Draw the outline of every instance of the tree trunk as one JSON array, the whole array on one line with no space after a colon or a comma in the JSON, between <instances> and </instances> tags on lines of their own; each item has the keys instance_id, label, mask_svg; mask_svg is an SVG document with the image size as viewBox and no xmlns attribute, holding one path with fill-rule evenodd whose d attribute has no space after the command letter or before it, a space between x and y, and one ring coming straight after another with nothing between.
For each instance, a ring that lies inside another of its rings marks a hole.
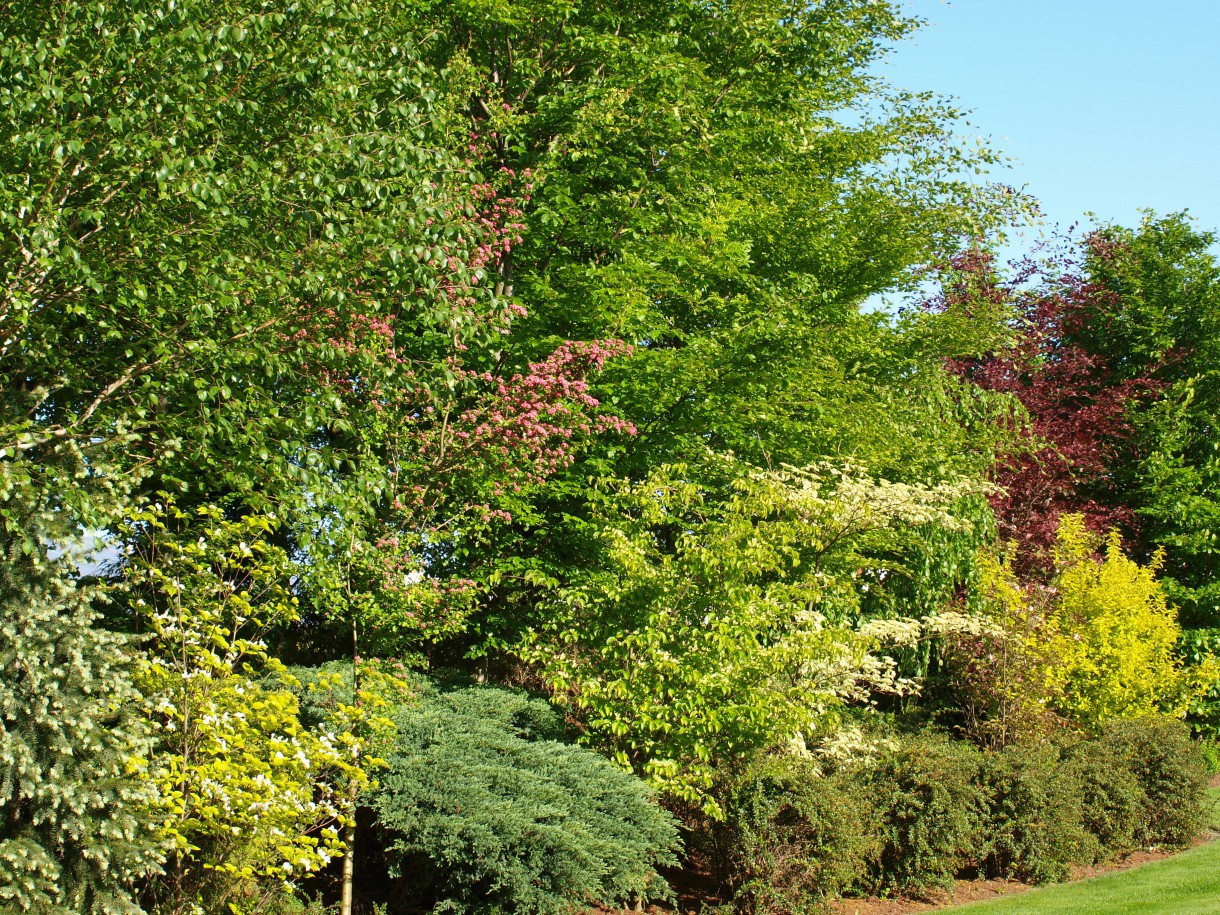
<instances>
[{"instance_id":1,"label":"tree trunk","mask_svg":"<svg viewBox=\"0 0 1220 915\"><path fill-rule=\"evenodd\" d=\"M342 900L341 905L341 915L352 915L353 909L355 848L356 835L354 809L352 821L345 829L343 837L346 847L343 866Z\"/></svg>"},{"instance_id":2,"label":"tree trunk","mask_svg":"<svg viewBox=\"0 0 1220 915\"><path fill-rule=\"evenodd\" d=\"M356 835L356 823L358 794L354 784L351 790L350 823L344 828L343 837L345 845L341 906L340 915L353 915L354 877ZM359 707L359 650L357 621L353 615L352 625L353 663L352 672L353 704ZM358 740L354 749L354 761L358 766L360 755ZM354 727L360 727L358 716Z\"/></svg>"}]
</instances>

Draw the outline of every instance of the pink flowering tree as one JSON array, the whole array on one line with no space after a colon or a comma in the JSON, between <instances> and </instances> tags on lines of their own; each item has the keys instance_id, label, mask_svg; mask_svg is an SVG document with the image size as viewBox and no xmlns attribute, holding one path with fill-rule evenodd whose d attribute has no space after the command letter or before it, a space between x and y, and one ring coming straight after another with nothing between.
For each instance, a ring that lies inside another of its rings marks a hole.
<instances>
[{"instance_id":1,"label":"pink flowering tree","mask_svg":"<svg viewBox=\"0 0 1220 915\"><path fill-rule=\"evenodd\" d=\"M363 650L406 655L432 641L461 633L495 571L493 558L512 558L480 548L502 537L530 511L530 497L560 471L572 465L583 445L596 436L628 437L636 433L633 425L605 411L591 392L589 379L611 359L628 355L631 348L618 341L566 341L547 356L506 377L465 368L459 355L447 360L451 383L441 393L414 403L382 406L383 441L388 442L382 504L364 526L347 529L347 543L332 533L329 543L337 551L335 561L321 563L314 572L331 576L327 590L340 596L335 608L355 621Z\"/></svg>"},{"instance_id":2,"label":"pink flowering tree","mask_svg":"<svg viewBox=\"0 0 1220 915\"><path fill-rule=\"evenodd\" d=\"M630 347L617 340L565 341L532 362L513 361L514 322L527 314L511 293L511 252L522 239L522 209L531 199L535 177L497 164L501 142L495 131L471 131L462 157L450 170L459 192L430 184L439 203L421 215L418 228L432 240L407 251L413 286L391 301L357 277L340 301L299 310L293 325L280 332L281 348L304 380L311 399L337 405L322 433L327 445L346 456L327 475L333 482L298 535L311 556L306 574L321 616L351 621L364 651L403 653L462 630L482 593L489 562L505 558L503 552L479 549L527 519L532 494L574 462L583 446L596 436L626 437L636 433L631 424L603 411L589 384L610 360L630 355Z\"/></svg>"}]
</instances>

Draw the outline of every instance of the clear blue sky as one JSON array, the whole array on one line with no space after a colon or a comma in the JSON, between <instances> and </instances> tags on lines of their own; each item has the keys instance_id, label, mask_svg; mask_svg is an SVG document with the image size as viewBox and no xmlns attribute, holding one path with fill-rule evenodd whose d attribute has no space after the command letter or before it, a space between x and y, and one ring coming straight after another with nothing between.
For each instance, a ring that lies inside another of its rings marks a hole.
<instances>
[{"instance_id":1,"label":"clear blue sky","mask_svg":"<svg viewBox=\"0 0 1220 915\"><path fill-rule=\"evenodd\" d=\"M1019 161L999 179L1030 192L1042 202L1046 223L1067 226L1092 211L1102 220L1134 225L1145 206L1162 213L1188 209L1202 229L1220 229L1220 0L902 0L909 11L929 21L924 29L898 46L879 71L901 88L933 90L972 110L973 134L983 135Z\"/></svg>"}]
</instances>

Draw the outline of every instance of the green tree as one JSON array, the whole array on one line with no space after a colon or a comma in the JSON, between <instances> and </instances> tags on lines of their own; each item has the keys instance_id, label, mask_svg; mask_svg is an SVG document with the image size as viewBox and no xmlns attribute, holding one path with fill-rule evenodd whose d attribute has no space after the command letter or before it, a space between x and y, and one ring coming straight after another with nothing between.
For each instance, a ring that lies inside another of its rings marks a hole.
<instances>
[{"instance_id":1,"label":"green tree","mask_svg":"<svg viewBox=\"0 0 1220 915\"><path fill-rule=\"evenodd\" d=\"M708 505L696 485L683 481L682 468L661 469L639 484L609 492L602 510L604 557L546 603L546 618L521 654L538 665L559 699L580 711L588 739L674 797L701 805L710 815L719 816L717 772L731 772L760 751L844 741L850 754L853 737L839 732L847 703L870 700L870 689L901 694L910 688L887 656L869 654L893 641L911 643L925 628L918 620L861 623L862 606L887 577L916 577L921 540L942 527L969 541L978 532L954 514L958 503L978 494L976 485L964 480L927 488L874 479L860 468L758 473L737 481L729 501Z\"/></svg>"},{"instance_id":2,"label":"green tree","mask_svg":"<svg viewBox=\"0 0 1220 915\"><path fill-rule=\"evenodd\" d=\"M983 325L992 326L994 309L1006 303L1019 311L1015 345L956 363L956 369L982 387L1017 397L1027 413L1018 447L1005 454L994 475L1005 493L993 500L1002 533L1021 544L1041 547L1016 552L1017 570L1051 577L1055 538L1062 516L1081 513L1096 532L1120 526L1136 561L1148 564L1157 556L1159 585L1183 629L1179 651L1203 678L1220 649L1220 588L1217 584L1220 463L1215 417L1220 409L1220 381L1215 368L1220 354L1220 267L1214 252L1215 233L1199 230L1184 213L1161 217L1149 212L1137 228L1103 224L1077 240L1070 239L1043 261L1006 278L993 268L993 257L978 250L952 260L936 305L984 315ZM1220 684L1213 684L1209 695L1194 697L1192 715L1195 725L1214 734L1220 719Z\"/></svg>"},{"instance_id":3,"label":"green tree","mask_svg":"<svg viewBox=\"0 0 1220 915\"><path fill-rule=\"evenodd\" d=\"M592 393L636 428L630 439L593 442L568 473L545 486L495 541L497 580L480 627L493 643L511 644L533 617L539 586L562 582L603 554L588 495L590 477L641 480L660 465L681 465L713 502L727 491L724 456L761 468L849 456L894 480L933 482L988 466L997 404L942 372L938 357L982 351L1005 333L1000 316L989 325L955 316L861 314L860 306L870 295L911 281L913 268L954 249L962 233L983 233L1018 215L1024 202L1009 190L958 177L999 162L990 148L964 149L953 133L961 112L935 98L888 87L870 68L917 25L887 1L703 3L669 0L661 4L472 2L432 4L421 14L442 35L426 52L470 97L471 156L487 173L498 168L526 183L523 240L498 261L499 281L527 311L497 361L517 365L562 339L619 338L634 346L633 355L607 366Z\"/></svg>"},{"instance_id":4,"label":"green tree","mask_svg":"<svg viewBox=\"0 0 1220 915\"><path fill-rule=\"evenodd\" d=\"M96 603L106 598L95 588L75 586L71 561L50 562L44 552L27 553L21 548L53 528L9 491L0 531L0 668L5 672L0 679L0 909L51 915L137 915L141 910L131 899L136 883L159 869L163 849L144 810L150 798L150 789L139 773L149 745L148 727L139 712L141 698L133 682L133 653L127 638L97 628Z\"/></svg>"},{"instance_id":5,"label":"green tree","mask_svg":"<svg viewBox=\"0 0 1220 915\"><path fill-rule=\"evenodd\" d=\"M1086 265L1091 280L1105 290L1104 305L1086 316L1079 333L1079 345L1100 356L1119 378L1151 377L1159 387L1158 396L1138 408L1131 417L1136 432L1125 462L1114 468L1138 517L1138 541L1146 558L1159 548L1165 552L1161 578L1168 598L1180 608L1182 625L1190 630L1220 629L1220 433L1214 419L1220 412L1220 267L1214 252L1215 236L1197 228L1183 215L1160 217L1149 214L1136 230L1105 225L1088 241Z\"/></svg>"},{"instance_id":6,"label":"green tree","mask_svg":"<svg viewBox=\"0 0 1220 915\"><path fill-rule=\"evenodd\" d=\"M918 465L925 402L936 376L912 370L881 316L861 317L857 308L868 296L902 282L910 268L952 248L963 231L983 231L1011 211L1003 191L943 178L947 167L982 167L996 160L990 149L966 154L951 135L959 112L930 98L889 88L869 68L916 25L889 3L696 3L679 0L642 10L628 5L494 5L477 24L461 4L452 7L462 52L482 75L480 86L493 102L509 105L502 156L512 169L531 168L543 178L526 210L526 239L510 257L514 286L536 335L621 337L638 346L637 357L610 375L605 390L642 432L617 469L635 471L664 462L697 464L709 444L760 464L805 464L827 455L825 441L879 468ZM569 37L549 51L556 29Z\"/></svg>"},{"instance_id":7,"label":"green tree","mask_svg":"<svg viewBox=\"0 0 1220 915\"><path fill-rule=\"evenodd\" d=\"M511 230L509 208L481 178L447 153L446 105L420 53L410 6L141 0L120 6L29 1L7 4L0 48L0 124L7 139L0 157L0 422L0 457L91 525L113 521L91 510L88 484L74 479L73 448L93 464L112 458L119 473L145 478L144 492L171 491L190 503L237 501L290 514L322 504L355 515L385 500L389 448L404 419L455 383L450 358L477 340L496 340L511 314L483 280L489 258Z\"/></svg>"},{"instance_id":8,"label":"green tree","mask_svg":"<svg viewBox=\"0 0 1220 915\"><path fill-rule=\"evenodd\" d=\"M1080 245L1079 272L1089 294L1066 327L1066 343L1087 354L1099 368L1093 381L1117 390L1125 384L1148 395L1129 398L1123 430L1103 429L1119 442L1105 463L1100 489L1104 499L1130 519L1128 537L1137 558L1147 562L1160 552L1159 582L1183 629L1180 651L1203 677L1220 654L1220 548L1216 547L1220 520L1220 441L1214 420L1220 407L1220 264L1214 252L1215 233L1200 230L1184 213L1161 217L1149 212L1137 228L1104 225L1090 233ZM1191 705L1194 725L1214 735L1220 715L1220 684L1214 684L1208 695L1196 695Z\"/></svg>"}]
</instances>

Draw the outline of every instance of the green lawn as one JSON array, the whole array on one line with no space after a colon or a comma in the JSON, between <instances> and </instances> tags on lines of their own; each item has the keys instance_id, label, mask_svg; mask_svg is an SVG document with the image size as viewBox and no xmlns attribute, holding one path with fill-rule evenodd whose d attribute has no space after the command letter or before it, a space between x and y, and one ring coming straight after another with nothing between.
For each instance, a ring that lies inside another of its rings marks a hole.
<instances>
[{"instance_id":1,"label":"green lawn","mask_svg":"<svg viewBox=\"0 0 1220 915\"><path fill-rule=\"evenodd\" d=\"M1220 915L1220 840L1182 853L1161 861L1127 871L1076 883L1043 888L1008 898L953 908L952 912L986 915L1155 915ZM1220 830L1220 789L1211 789L1214 804L1213 825Z\"/></svg>"}]
</instances>

